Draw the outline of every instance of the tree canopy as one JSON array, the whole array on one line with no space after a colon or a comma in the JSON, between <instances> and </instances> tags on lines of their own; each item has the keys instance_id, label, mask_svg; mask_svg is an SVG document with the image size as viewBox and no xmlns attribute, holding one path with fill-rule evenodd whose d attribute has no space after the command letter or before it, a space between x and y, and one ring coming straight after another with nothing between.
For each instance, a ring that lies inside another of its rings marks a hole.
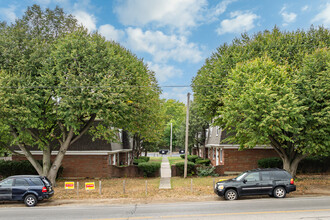
<instances>
[{"instance_id":1,"label":"tree canopy","mask_svg":"<svg viewBox=\"0 0 330 220\"><path fill-rule=\"evenodd\" d=\"M95 135L105 138L110 141L114 139L115 130L110 128L122 128L133 134L137 133L146 140L153 140L159 131L162 122L158 117L157 112L160 108L159 96L161 92L153 73L145 64L132 53L116 43L107 41L97 33L90 33L82 27L78 26L76 20L70 15L65 14L60 8L42 10L39 6L35 5L28 8L22 19L18 19L15 24L9 25L4 24L0 30L0 116L2 123L0 131L4 136L1 140L9 141L11 145L18 145L20 149L37 170L40 175L46 175L54 183L56 175L66 151L76 141L93 126L96 119L102 120L102 125L94 129ZM43 151L43 166L37 163L27 146L33 146ZM50 157L52 150L59 150L56 159L51 164ZM53 146L54 141L57 145Z\"/></svg>"},{"instance_id":2,"label":"tree canopy","mask_svg":"<svg viewBox=\"0 0 330 220\"><path fill-rule=\"evenodd\" d=\"M244 33L240 39L235 39L231 45L224 44L207 60L193 81L194 96L199 108L200 114L207 114L209 118L220 116L215 124L223 127L232 133L230 140L241 145L241 149L248 148L263 144L271 145L283 160L284 168L295 175L296 169L300 160L311 154L321 154L326 155L330 152L329 137L329 52L330 39L328 29L320 27L316 29L312 27L307 31L282 32L276 27L271 31L256 34L250 37Z\"/></svg>"}]
</instances>

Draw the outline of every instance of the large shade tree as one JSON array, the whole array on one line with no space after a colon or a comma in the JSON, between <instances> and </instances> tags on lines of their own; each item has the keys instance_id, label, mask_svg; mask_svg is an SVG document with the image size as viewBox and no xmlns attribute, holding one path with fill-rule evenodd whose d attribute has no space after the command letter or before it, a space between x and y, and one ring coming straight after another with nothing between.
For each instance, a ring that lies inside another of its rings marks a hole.
<instances>
[{"instance_id":1,"label":"large shade tree","mask_svg":"<svg viewBox=\"0 0 330 220\"><path fill-rule=\"evenodd\" d=\"M2 25L0 31L0 117L3 124L1 133L6 135L6 142L10 136L10 144L18 146L40 175L46 175L54 184L56 175L65 154L69 147L88 131L94 124L95 119L102 119L102 124L94 129L94 136L107 138L110 142L114 137L115 130L110 129L114 127L123 128L136 132L135 124L141 120L142 112L150 113L158 99L160 91L153 74L142 61L116 43L107 41L97 33L90 33L82 27L77 26L76 21L73 17L64 13L62 9L57 8L53 11L48 8L44 11L35 5L27 10L23 18L18 20L12 25ZM29 146L43 150L43 165L39 164L30 152ZM142 134L146 134L151 124L149 116L141 125ZM51 151L58 150L54 161L50 161Z\"/></svg>"},{"instance_id":2,"label":"large shade tree","mask_svg":"<svg viewBox=\"0 0 330 220\"><path fill-rule=\"evenodd\" d=\"M294 175L298 164L301 159L309 155L327 155L329 151L329 100L329 58L329 52L330 38L328 30L321 27L316 29L312 27L307 31L282 32L275 28L271 31L256 34L250 37L244 33L240 39L235 39L231 45L224 44L208 59L193 80L195 101L199 103L199 113L214 117L221 115L215 123L232 131L231 141L241 144L241 149L252 148L259 144L268 144L272 146L283 160L283 167Z\"/></svg>"}]
</instances>

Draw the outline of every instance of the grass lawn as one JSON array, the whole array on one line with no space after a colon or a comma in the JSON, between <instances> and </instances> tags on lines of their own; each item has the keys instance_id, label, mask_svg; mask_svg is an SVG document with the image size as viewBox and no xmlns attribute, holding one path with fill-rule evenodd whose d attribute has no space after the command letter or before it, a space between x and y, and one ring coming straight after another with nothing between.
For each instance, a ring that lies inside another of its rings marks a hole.
<instances>
[{"instance_id":1,"label":"grass lawn","mask_svg":"<svg viewBox=\"0 0 330 220\"><path fill-rule=\"evenodd\" d=\"M170 165L173 165L179 162L185 162L183 161L185 160L180 157L168 157L168 158Z\"/></svg>"},{"instance_id":2,"label":"grass lawn","mask_svg":"<svg viewBox=\"0 0 330 220\"><path fill-rule=\"evenodd\" d=\"M233 177L231 176L223 176L219 177L189 177L185 179L180 177L172 177L171 179L172 189L166 190L160 190L159 187L160 178L125 178L101 179L102 193L100 196L99 191L99 179L71 180L75 182L75 190L64 190L64 180L57 181L57 186L55 189L54 199L134 199L146 199L154 200L171 199L176 200L178 199L195 200L202 197L217 198L213 191L213 182L216 182L220 179L228 179ZM308 175L299 175L295 183L297 186L297 191L289 194L292 195L330 195L330 174L326 174L320 175L316 174ZM95 190L85 190L84 187L86 182L95 182ZM79 181L79 197L77 194L77 181Z\"/></svg>"},{"instance_id":3,"label":"grass lawn","mask_svg":"<svg viewBox=\"0 0 330 220\"><path fill-rule=\"evenodd\" d=\"M150 162L162 162L162 157L150 157L149 163Z\"/></svg>"}]
</instances>

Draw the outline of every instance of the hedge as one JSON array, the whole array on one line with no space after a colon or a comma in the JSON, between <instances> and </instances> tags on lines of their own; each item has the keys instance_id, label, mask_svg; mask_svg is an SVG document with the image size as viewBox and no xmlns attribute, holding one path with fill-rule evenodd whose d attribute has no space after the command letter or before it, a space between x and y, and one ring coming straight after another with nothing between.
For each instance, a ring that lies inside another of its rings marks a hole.
<instances>
[{"instance_id":1,"label":"hedge","mask_svg":"<svg viewBox=\"0 0 330 220\"><path fill-rule=\"evenodd\" d=\"M330 168L330 157L313 156L305 158L301 161L300 162L297 169L297 173L313 173L328 172ZM258 167L263 168L283 168L283 163L281 159L281 158L276 157L272 157L270 158L266 158L259 160L258 161Z\"/></svg>"},{"instance_id":2,"label":"hedge","mask_svg":"<svg viewBox=\"0 0 330 220\"><path fill-rule=\"evenodd\" d=\"M201 164L207 166L209 166L211 162L210 159L197 159L195 163L196 164Z\"/></svg>"},{"instance_id":3,"label":"hedge","mask_svg":"<svg viewBox=\"0 0 330 220\"><path fill-rule=\"evenodd\" d=\"M148 177L155 176L157 170L158 172L159 168L160 170L161 164L160 162L156 163L158 162L142 162L138 164L138 169L142 171L145 177Z\"/></svg>"},{"instance_id":4,"label":"hedge","mask_svg":"<svg viewBox=\"0 0 330 220\"><path fill-rule=\"evenodd\" d=\"M146 162L148 162L150 159L150 157L144 156L140 156L139 159L141 159L145 161Z\"/></svg>"},{"instance_id":5,"label":"hedge","mask_svg":"<svg viewBox=\"0 0 330 220\"><path fill-rule=\"evenodd\" d=\"M32 165L28 160L18 161L8 161L0 160L0 176L5 177L16 175L38 175L37 171L35 169ZM61 176L62 176L63 171L63 167L61 166L57 174L57 178ZM38 161L39 164L42 165L42 161Z\"/></svg>"},{"instance_id":6,"label":"hedge","mask_svg":"<svg viewBox=\"0 0 330 220\"><path fill-rule=\"evenodd\" d=\"M148 162L150 159L150 157L140 156L139 158L135 158L133 159L133 163L134 165L138 165L140 163Z\"/></svg>"},{"instance_id":7,"label":"hedge","mask_svg":"<svg viewBox=\"0 0 330 220\"><path fill-rule=\"evenodd\" d=\"M188 155L187 158L188 161L195 163L197 159L203 159L201 158L196 155ZM185 155L180 155L180 156L183 160L185 157Z\"/></svg>"},{"instance_id":8,"label":"hedge","mask_svg":"<svg viewBox=\"0 0 330 220\"><path fill-rule=\"evenodd\" d=\"M195 170L195 164L192 162L188 161L187 164L187 172L188 176L190 173L190 175L194 174ZM176 163L176 166L177 172L179 175L183 175L184 173L184 162L178 162L180 163Z\"/></svg>"}]
</instances>

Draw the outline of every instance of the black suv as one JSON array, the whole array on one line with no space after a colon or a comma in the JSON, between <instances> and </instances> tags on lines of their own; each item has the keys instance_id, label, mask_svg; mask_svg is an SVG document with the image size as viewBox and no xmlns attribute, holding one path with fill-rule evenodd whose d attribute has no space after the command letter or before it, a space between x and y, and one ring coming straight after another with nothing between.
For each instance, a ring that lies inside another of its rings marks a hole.
<instances>
[{"instance_id":1,"label":"black suv","mask_svg":"<svg viewBox=\"0 0 330 220\"><path fill-rule=\"evenodd\" d=\"M236 200L239 196L252 195L266 195L273 196L277 198L285 198L286 194L296 190L292 176L286 171L281 169L273 168L267 169L257 169L244 172L237 177L229 180L221 181L217 182L215 186L214 191L218 196L223 196L227 200Z\"/></svg>"},{"instance_id":2,"label":"black suv","mask_svg":"<svg viewBox=\"0 0 330 220\"><path fill-rule=\"evenodd\" d=\"M53 196L54 192L51 185L50 181L46 177L34 175L20 175L16 176L12 176L5 179L0 182L0 201L23 201L29 207L35 206L39 200L47 199Z\"/></svg>"}]
</instances>

